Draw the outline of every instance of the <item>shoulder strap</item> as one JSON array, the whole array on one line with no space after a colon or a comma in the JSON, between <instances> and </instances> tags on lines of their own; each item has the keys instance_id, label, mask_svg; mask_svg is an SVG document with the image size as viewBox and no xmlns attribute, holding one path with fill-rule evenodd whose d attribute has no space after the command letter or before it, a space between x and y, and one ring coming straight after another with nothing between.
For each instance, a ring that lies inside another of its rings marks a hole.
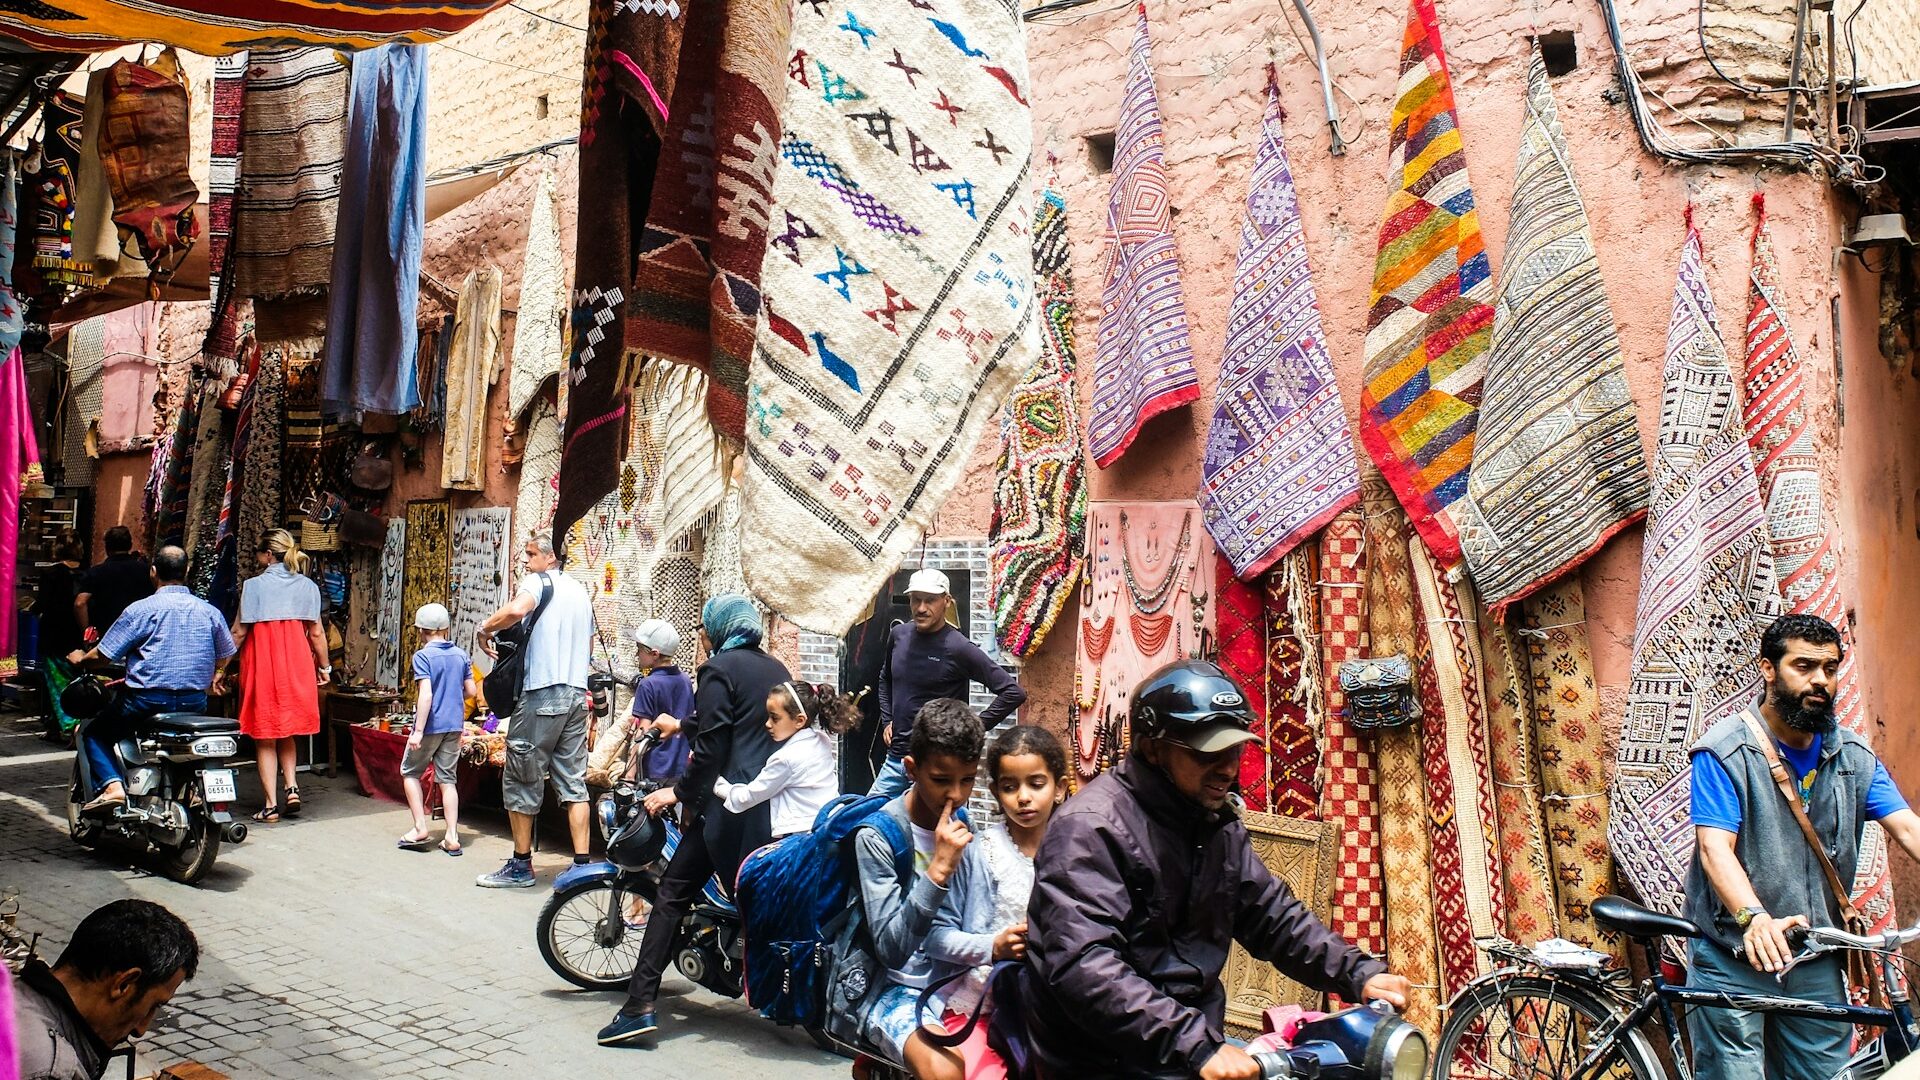
<instances>
[{"instance_id":1,"label":"shoulder strap","mask_svg":"<svg viewBox=\"0 0 1920 1080\"><path fill-rule=\"evenodd\" d=\"M1793 814L1807 842L1821 866L1829 888L1838 903L1844 919L1850 924L1860 919L1860 914L1851 901L1849 890L1839 877L1802 805L1797 784L1780 759L1771 734L1750 709L1742 713L1744 722L1767 758L1770 774Z\"/></svg>"},{"instance_id":2,"label":"shoulder strap","mask_svg":"<svg viewBox=\"0 0 1920 1080\"><path fill-rule=\"evenodd\" d=\"M542 580L542 593L541 598L533 612L525 619L525 626L530 635L535 624L548 607L554 594L554 588L549 572L542 572L540 576Z\"/></svg>"}]
</instances>

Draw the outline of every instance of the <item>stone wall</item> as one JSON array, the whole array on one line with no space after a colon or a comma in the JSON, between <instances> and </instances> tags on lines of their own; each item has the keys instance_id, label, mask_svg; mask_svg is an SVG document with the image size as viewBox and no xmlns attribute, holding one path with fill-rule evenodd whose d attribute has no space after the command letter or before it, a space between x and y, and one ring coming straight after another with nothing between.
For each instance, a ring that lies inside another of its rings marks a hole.
<instances>
[{"instance_id":1,"label":"stone wall","mask_svg":"<svg viewBox=\"0 0 1920 1080\"><path fill-rule=\"evenodd\" d=\"M430 175L491 160L551 142L578 137L581 82L588 0L515 0L516 6L502 6L454 37L429 47L428 167Z\"/></svg>"}]
</instances>

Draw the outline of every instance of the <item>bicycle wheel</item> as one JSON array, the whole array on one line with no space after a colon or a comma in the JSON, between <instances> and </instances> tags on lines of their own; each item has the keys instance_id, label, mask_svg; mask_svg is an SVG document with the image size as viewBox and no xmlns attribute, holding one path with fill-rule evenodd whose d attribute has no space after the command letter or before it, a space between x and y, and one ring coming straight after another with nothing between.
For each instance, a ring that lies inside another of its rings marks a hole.
<instances>
[{"instance_id":1,"label":"bicycle wheel","mask_svg":"<svg viewBox=\"0 0 1920 1080\"><path fill-rule=\"evenodd\" d=\"M1514 974L1472 986L1453 1002L1436 1051L1434 1080L1567 1080L1592 1050L1595 1034L1615 1027L1622 1014L1614 1002L1589 988L1545 977ZM1622 1033L1604 1058L1585 1077L1595 1080L1666 1080L1666 1073L1643 1034L1637 1030Z\"/></svg>"}]
</instances>

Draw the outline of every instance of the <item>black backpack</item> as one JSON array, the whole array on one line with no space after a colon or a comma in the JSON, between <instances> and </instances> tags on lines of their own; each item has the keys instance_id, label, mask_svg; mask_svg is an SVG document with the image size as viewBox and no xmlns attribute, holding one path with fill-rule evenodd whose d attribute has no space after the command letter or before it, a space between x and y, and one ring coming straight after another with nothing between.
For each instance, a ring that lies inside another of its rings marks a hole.
<instances>
[{"instance_id":1,"label":"black backpack","mask_svg":"<svg viewBox=\"0 0 1920 1080\"><path fill-rule=\"evenodd\" d=\"M524 654L535 625L550 603L554 590L550 575L542 572L542 592L540 601L533 612L523 620L501 631L495 638L496 657L493 667L483 680L483 691L489 710L498 718L509 719L516 710L523 691L525 658Z\"/></svg>"}]
</instances>

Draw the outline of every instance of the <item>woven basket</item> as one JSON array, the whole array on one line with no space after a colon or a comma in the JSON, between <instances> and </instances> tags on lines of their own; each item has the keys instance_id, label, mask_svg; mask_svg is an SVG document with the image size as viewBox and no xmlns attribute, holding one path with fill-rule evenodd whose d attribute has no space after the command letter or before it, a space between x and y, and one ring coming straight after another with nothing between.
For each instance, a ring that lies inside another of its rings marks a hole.
<instances>
[{"instance_id":1,"label":"woven basket","mask_svg":"<svg viewBox=\"0 0 1920 1080\"><path fill-rule=\"evenodd\" d=\"M320 524L310 520L303 520L301 524L301 534L300 545L303 550L313 552L338 552L341 548L341 531L338 521L331 524Z\"/></svg>"}]
</instances>

